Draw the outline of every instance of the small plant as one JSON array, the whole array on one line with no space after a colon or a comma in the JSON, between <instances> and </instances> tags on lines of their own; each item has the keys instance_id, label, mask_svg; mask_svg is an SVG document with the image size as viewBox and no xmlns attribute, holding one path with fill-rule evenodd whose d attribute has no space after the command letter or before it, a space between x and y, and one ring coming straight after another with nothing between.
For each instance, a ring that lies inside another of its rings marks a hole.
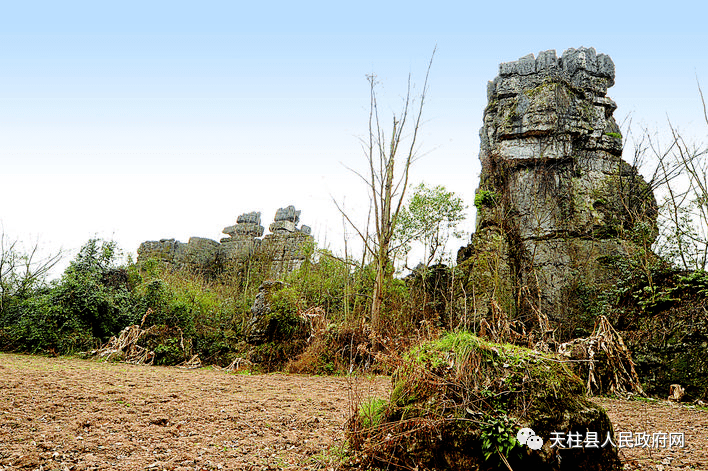
<instances>
[{"instance_id":1,"label":"small plant","mask_svg":"<svg viewBox=\"0 0 708 471\"><path fill-rule=\"evenodd\" d=\"M603 133L611 138L622 139L622 137L621 133L613 132L605 132L607 133Z\"/></svg>"},{"instance_id":2,"label":"small plant","mask_svg":"<svg viewBox=\"0 0 708 471\"><path fill-rule=\"evenodd\" d=\"M388 404L386 400L372 397L362 402L359 410L359 414L362 426L366 429L375 427L379 425L383 419L386 408Z\"/></svg>"},{"instance_id":3,"label":"small plant","mask_svg":"<svg viewBox=\"0 0 708 471\"><path fill-rule=\"evenodd\" d=\"M481 210L484 206L489 207L494 205L498 201L498 196L495 192L486 190L479 190L475 196L474 203L477 208Z\"/></svg>"},{"instance_id":4,"label":"small plant","mask_svg":"<svg viewBox=\"0 0 708 471\"><path fill-rule=\"evenodd\" d=\"M698 270L693 272L686 276L679 277L679 281L682 285L696 290L698 295L708 296L708 272L702 270Z\"/></svg>"},{"instance_id":5,"label":"small plant","mask_svg":"<svg viewBox=\"0 0 708 471\"><path fill-rule=\"evenodd\" d=\"M499 415L491 416L486 416L484 421L480 428L480 434L484 456L485 460L489 461L493 455L500 454L504 459L509 456L512 451L521 446L517 440L516 433L519 427L502 411Z\"/></svg>"}]
</instances>

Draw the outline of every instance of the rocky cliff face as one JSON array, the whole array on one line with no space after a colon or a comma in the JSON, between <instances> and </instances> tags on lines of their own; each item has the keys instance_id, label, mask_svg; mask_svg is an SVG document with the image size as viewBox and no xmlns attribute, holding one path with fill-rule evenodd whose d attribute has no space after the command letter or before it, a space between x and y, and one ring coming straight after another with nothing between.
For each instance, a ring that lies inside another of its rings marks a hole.
<instances>
[{"instance_id":1,"label":"rocky cliff face","mask_svg":"<svg viewBox=\"0 0 708 471\"><path fill-rule=\"evenodd\" d=\"M592 49L567 49L559 59L554 51L541 52L536 58L531 54L516 61L500 64L499 74L488 86L488 102L480 135L482 172L475 200L478 211L476 231L469 246L459 250L458 262L467 261L477 285L475 307L481 314L496 306L511 312L522 310L524 302L556 319L563 319L576 304L574 294L578 287L588 283L611 283L612 274L604 268L603 260L614 255L626 255L641 247L649 247L656 236L656 201L650 188L633 167L623 160L620 130L613 117L617 105L605 95L615 80L615 68L611 58Z\"/></svg>"},{"instance_id":2,"label":"rocky cliff face","mask_svg":"<svg viewBox=\"0 0 708 471\"><path fill-rule=\"evenodd\" d=\"M262 238L265 229L261 224L261 212L246 213L239 216L235 225L225 227L222 232L230 237L221 238L220 242L205 238L193 237L186 243L170 239L143 242L138 249L138 262L153 258L167 262L179 267L205 271L237 269L247 261L258 258L269 264L271 277L278 278L300 267L305 259L304 246L312 240L310 227L303 225L297 228L300 213L292 205L277 211L273 222L270 226L271 233Z\"/></svg>"}]
</instances>

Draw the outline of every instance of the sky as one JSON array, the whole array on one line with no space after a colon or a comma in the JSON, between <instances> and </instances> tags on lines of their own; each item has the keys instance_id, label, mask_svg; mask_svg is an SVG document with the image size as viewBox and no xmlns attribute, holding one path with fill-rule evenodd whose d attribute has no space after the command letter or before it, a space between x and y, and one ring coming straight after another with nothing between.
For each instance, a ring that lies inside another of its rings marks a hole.
<instances>
[{"instance_id":1,"label":"sky","mask_svg":"<svg viewBox=\"0 0 708 471\"><path fill-rule=\"evenodd\" d=\"M479 176L479 130L486 101L486 84L498 74L498 64L544 50L591 47L612 57L616 67L616 84L607 94L619 105L614 117L620 123L630 118L634 127L666 132L667 120L697 143L708 139L697 83L708 93L708 5L677 1L657 7L620 2L435 2L281 2L203 1L0 2L0 223L5 235L50 252L65 250L65 265L88 238L114 239L126 254L134 255L141 241L174 238L185 242L192 236L220 239L222 228L234 224L239 214L260 210L266 229L278 208L292 204L302 211L301 222L310 226L319 245L342 253L345 238L356 245L351 229L346 231L333 199L362 222L369 202L362 182L350 169L364 172L367 163L359 141L366 137L369 97L367 74L376 74L380 108L385 123L400 110L410 74L414 97L421 91L427 65L435 48L418 147L420 157L411 170L412 184L442 185L463 197L470 208L464 230L474 231L473 199ZM454 253L464 242L449 247Z\"/></svg>"}]
</instances>

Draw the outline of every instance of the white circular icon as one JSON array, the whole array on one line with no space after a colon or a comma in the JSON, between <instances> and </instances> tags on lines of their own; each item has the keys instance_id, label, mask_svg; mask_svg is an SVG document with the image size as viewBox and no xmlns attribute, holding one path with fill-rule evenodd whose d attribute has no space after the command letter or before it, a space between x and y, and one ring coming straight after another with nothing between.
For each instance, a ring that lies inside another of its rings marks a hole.
<instances>
[{"instance_id":1,"label":"white circular icon","mask_svg":"<svg viewBox=\"0 0 708 471\"><path fill-rule=\"evenodd\" d=\"M543 442L542 438L536 435L531 435L533 436L528 437L526 443L530 449L534 450L538 450L542 448L543 444Z\"/></svg>"},{"instance_id":2,"label":"white circular icon","mask_svg":"<svg viewBox=\"0 0 708 471\"><path fill-rule=\"evenodd\" d=\"M526 445L527 443L528 438L535 435L535 433L532 429L528 428L521 428L517 434L517 438L518 442L522 445Z\"/></svg>"}]
</instances>

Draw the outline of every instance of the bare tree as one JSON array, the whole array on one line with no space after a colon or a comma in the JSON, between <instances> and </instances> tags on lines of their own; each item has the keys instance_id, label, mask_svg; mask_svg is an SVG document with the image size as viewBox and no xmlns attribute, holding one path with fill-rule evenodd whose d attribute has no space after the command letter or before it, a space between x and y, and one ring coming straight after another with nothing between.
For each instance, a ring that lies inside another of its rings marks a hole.
<instances>
[{"instance_id":1,"label":"bare tree","mask_svg":"<svg viewBox=\"0 0 708 471\"><path fill-rule=\"evenodd\" d=\"M403 203L409 180L409 169L418 156L417 139L421 123L422 113L428 88L428 80L435 52L434 48L428 65L422 90L416 98L412 96L412 87L410 73L408 78L407 91L401 112L393 114L390 135L387 136L380 118L376 92L377 80L375 74L367 75L370 91L370 101L368 125L368 138L362 139L362 148L366 157L368 168L366 174L351 170L366 183L370 201L370 212L369 221L373 227L373 235L369 235L368 224L366 230L359 229L335 200L337 208L357 233L363 242L365 250L374 260L376 272L371 303L371 326L376 330L380 329L381 314L384 298L384 288L393 276L391 255L395 248L392 244L398 219Z\"/></svg>"},{"instance_id":2,"label":"bare tree","mask_svg":"<svg viewBox=\"0 0 708 471\"><path fill-rule=\"evenodd\" d=\"M669 120L669 143L661 146L657 137L645 130L639 142L635 144L635 166L647 169L652 164L653 168L649 182L650 188L663 194L663 199L659 213L659 237L654 247L656 253L685 270L703 270L708 268L708 147L688 142ZM698 88L706 124L708 125L708 114L704 97L699 84Z\"/></svg>"},{"instance_id":3,"label":"bare tree","mask_svg":"<svg viewBox=\"0 0 708 471\"><path fill-rule=\"evenodd\" d=\"M41 283L52 269L61 259L61 252L43 258L39 257L39 244L34 244L29 251L23 251L18 241L9 239L3 230L0 230L0 314L4 310L7 302L11 297L27 295L31 290Z\"/></svg>"}]
</instances>

